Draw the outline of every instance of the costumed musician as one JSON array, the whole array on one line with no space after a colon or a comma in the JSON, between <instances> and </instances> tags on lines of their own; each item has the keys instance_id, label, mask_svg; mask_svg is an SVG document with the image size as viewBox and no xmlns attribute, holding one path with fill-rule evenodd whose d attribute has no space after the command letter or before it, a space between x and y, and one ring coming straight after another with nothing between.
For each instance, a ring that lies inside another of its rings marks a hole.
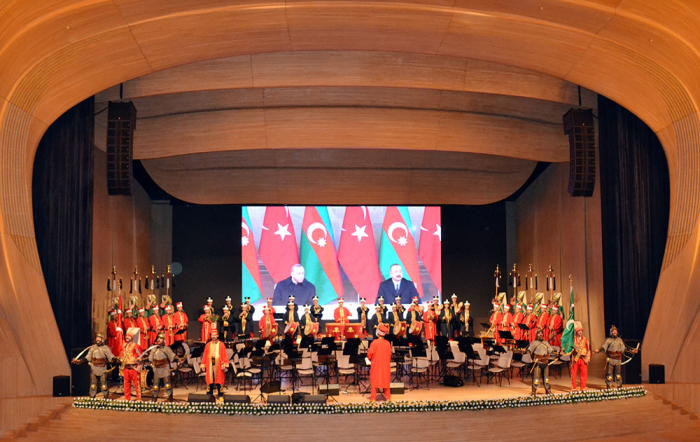
<instances>
[{"instance_id":1,"label":"costumed musician","mask_svg":"<svg viewBox=\"0 0 700 442\"><path fill-rule=\"evenodd\" d=\"M225 305L222 309L222 314L218 322L218 331L224 335L222 340L224 343L229 342L235 339L235 322L231 307ZM227 300L231 300L228 297Z\"/></svg>"},{"instance_id":2,"label":"costumed musician","mask_svg":"<svg viewBox=\"0 0 700 442\"><path fill-rule=\"evenodd\" d=\"M285 328L285 335L294 338L296 335L299 323L299 317L297 312L295 303L291 300L287 305L287 311L285 314L285 318L284 322Z\"/></svg>"},{"instance_id":3,"label":"costumed musician","mask_svg":"<svg viewBox=\"0 0 700 442\"><path fill-rule=\"evenodd\" d=\"M163 324L162 319L160 315L160 309L156 304L152 308L152 313L149 319L149 342L154 343L157 335L163 331Z\"/></svg>"},{"instance_id":4,"label":"costumed musician","mask_svg":"<svg viewBox=\"0 0 700 442\"><path fill-rule=\"evenodd\" d=\"M299 324L301 331L302 337L314 337L318 330L318 322L314 316L310 311L310 307L307 303L304 307L304 311L303 315L299 318Z\"/></svg>"},{"instance_id":5,"label":"costumed musician","mask_svg":"<svg viewBox=\"0 0 700 442\"><path fill-rule=\"evenodd\" d=\"M165 339L165 345L170 346L174 344L175 340L175 336L176 324L174 315L173 310L171 305L166 305L165 310L166 314L162 318L164 335Z\"/></svg>"},{"instance_id":6,"label":"costumed musician","mask_svg":"<svg viewBox=\"0 0 700 442\"><path fill-rule=\"evenodd\" d=\"M439 331L440 335L446 337L450 337L452 322L452 317L449 300L445 300L442 308L439 314L438 320L439 322Z\"/></svg>"},{"instance_id":7,"label":"costumed musician","mask_svg":"<svg viewBox=\"0 0 700 442\"><path fill-rule=\"evenodd\" d=\"M386 324L387 322L384 315L384 311L385 307L380 304L375 304L375 313L369 320L368 325L368 329L372 331L372 334L375 338L377 335L377 331L378 327L382 324Z\"/></svg>"},{"instance_id":8,"label":"costumed musician","mask_svg":"<svg viewBox=\"0 0 700 442\"><path fill-rule=\"evenodd\" d=\"M179 301L176 305L177 310L174 316L175 318L175 326L178 331L185 330L183 333L177 334L175 336L175 342L183 342L187 340L187 331L189 321L187 315L183 310L183 303Z\"/></svg>"},{"instance_id":9,"label":"costumed musician","mask_svg":"<svg viewBox=\"0 0 700 442\"><path fill-rule=\"evenodd\" d=\"M525 316L522 311L522 307L520 303L516 303L515 306L515 314L513 315L513 319L512 324L513 322L514 338L517 340L523 340L523 331L519 325L524 323Z\"/></svg>"},{"instance_id":10,"label":"costumed musician","mask_svg":"<svg viewBox=\"0 0 700 442\"><path fill-rule=\"evenodd\" d=\"M271 309L266 305L263 309L263 315L259 322L259 328L261 336L261 339L267 339L271 344L276 337L277 331L277 325L273 316Z\"/></svg>"},{"instance_id":11,"label":"costumed musician","mask_svg":"<svg viewBox=\"0 0 700 442\"><path fill-rule=\"evenodd\" d=\"M461 336L462 323L461 323L460 319L463 309L463 303L458 301L457 295L453 293L451 297L452 302L450 306L452 320L451 323L452 333L452 337L456 338Z\"/></svg>"},{"instance_id":12,"label":"costumed musician","mask_svg":"<svg viewBox=\"0 0 700 442\"><path fill-rule=\"evenodd\" d=\"M141 307L138 311L138 316L136 320L138 329L140 330L140 347L142 351L145 351L149 345L148 332L150 328L150 324L148 319L145 315L145 309Z\"/></svg>"},{"instance_id":13,"label":"costumed musician","mask_svg":"<svg viewBox=\"0 0 700 442\"><path fill-rule=\"evenodd\" d=\"M152 390L153 398L153 402L157 401L158 396L162 379L165 388L168 402L172 402L173 398L173 390L170 375L170 364L175 360L176 356L170 347L165 344L165 336L161 333L156 336L156 346L150 351L149 360L153 367L154 378Z\"/></svg>"},{"instance_id":14,"label":"costumed musician","mask_svg":"<svg viewBox=\"0 0 700 442\"><path fill-rule=\"evenodd\" d=\"M513 336L515 332L513 322L513 316L510 310L511 306L507 303L504 307L504 312L501 320L498 327L499 332L504 331L510 332ZM499 339L499 344L505 343L505 339Z\"/></svg>"},{"instance_id":15,"label":"costumed musician","mask_svg":"<svg viewBox=\"0 0 700 442\"><path fill-rule=\"evenodd\" d=\"M362 332L362 336L364 337L368 336L368 328L369 330L368 324L369 308L365 305L366 301L366 298L362 297L360 299L360 305L357 309L358 317L360 321Z\"/></svg>"},{"instance_id":16,"label":"costumed musician","mask_svg":"<svg viewBox=\"0 0 700 442\"><path fill-rule=\"evenodd\" d=\"M344 339L345 335L345 326L349 321L351 317L351 313L344 305L344 298L338 298L338 307L334 311L334 318L335 322L339 324L341 338Z\"/></svg>"},{"instance_id":17,"label":"costumed musician","mask_svg":"<svg viewBox=\"0 0 700 442\"><path fill-rule=\"evenodd\" d=\"M198 315L201 316L206 311L205 307L209 307L210 314L214 315L215 313L215 309L213 305L213 299L209 296L206 301L206 304L198 311Z\"/></svg>"},{"instance_id":18,"label":"costumed musician","mask_svg":"<svg viewBox=\"0 0 700 442\"><path fill-rule=\"evenodd\" d=\"M564 330L564 322L562 314L560 308L557 304L553 302L551 309L551 311L548 328L549 328L549 339L550 344L556 347L561 347L561 340L562 334Z\"/></svg>"},{"instance_id":19,"label":"costumed musician","mask_svg":"<svg viewBox=\"0 0 700 442\"><path fill-rule=\"evenodd\" d=\"M378 314L381 310L382 322L387 322L387 321L389 314L389 307L385 304L385 300L383 296L380 296L377 300L377 304L375 304L375 314ZM379 307L379 310L376 308Z\"/></svg>"},{"instance_id":20,"label":"costumed musician","mask_svg":"<svg viewBox=\"0 0 700 442\"><path fill-rule=\"evenodd\" d=\"M250 304L244 302L241 306L240 312L238 316L238 324L239 334L244 335L246 339L252 338L253 334L252 323L252 313L250 313Z\"/></svg>"},{"instance_id":21,"label":"costumed musician","mask_svg":"<svg viewBox=\"0 0 700 442\"><path fill-rule=\"evenodd\" d=\"M137 402L141 400L141 392L139 372L140 368L139 364L139 360L142 353L139 345L132 341L138 332L139 334L139 329L135 328L130 328L125 335L125 341L120 352L121 369L123 374L124 387L124 399L128 402L131 398L131 394L132 382L135 389Z\"/></svg>"},{"instance_id":22,"label":"costumed musician","mask_svg":"<svg viewBox=\"0 0 700 442\"><path fill-rule=\"evenodd\" d=\"M550 320L549 308L546 303L541 303L540 308L539 315L537 311L535 311L535 314L538 314L537 324L536 325L537 329L543 329L544 338L549 342L549 318Z\"/></svg>"},{"instance_id":23,"label":"costumed musician","mask_svg":"<svg viewBox=\"0 0 700 442\"><path fill-rule=\"evenodd\" d=\"M570 362L570 369L572 384L572 390L577 390L577 374L580 373L580 386L582 391L586 389L587 381L587 369L591 356L591 350L590 341L584 336L581 322L575 320L574 325L575 334L574 339L574 347L570 353L571 357Z\"/></svg>"},{"instance_id":24,"label":"costumed musician","mask_svg":"<svg viewBox=\"0 0 700 442\"><path fill-rule=\"evenodd\" d=\"M201 325L201 341L205 342L209 341L211 333L216 328L216 324L219 318L213 315L209 306L203 306L204 313L200 316L198 320Z\"/></svg>"},{"instance_id":25,"label":"costumed musician","mask_svg":"<svg viewBox=\"0 0 700 442\"><path fill-rule=\"evenodd\" d=\"M270 313L274 315L276 312L275 308L272 306L273 302L273 298L267 298L267 307L270 311Z\"/></svg>"},{"instance_id":26,"label":"costumed musician","mask_svg":"<svg viewBox=\"0 0 700 442\"><path fill-rule=\"evenodd\" d=\"M119 321L119 311L115 309L110 311L110 320L107 327L107 344L112 352L115 354L119 354L123 345L124 341L123 329Z\"/></svg>"},{"instance_id":27,"label":"costumed musician","mask_svg":"<svg viewBox=\"0 0 700 442\"><path fill-rule=\"evenodd\" d=\"M638 352L637 348L627 347L619 336L619 330L613 325L610 329L610 335L601 346L601 347L595 350L595 354L604 351L607 356L607 361L606 388L612 388L614 382L620 389L622 386L621 366L622 364L622 355L627 351L633 354Z\"/></svg>"},{"instance_id":28,"label":"costumed musician","mask_svg":"<svg viewBox=\"0 0 700 442\"><path fill-rule=\"evenodd\" d=\"M311 307L310 312L313 317L314 317L316 323L317 321L319 324L322 319L324 309L325 308L319 305L319 300L318 296L314 296L312 299L313 304Z\"/></svg>"},{"instance_id":29,"label":"costumed musician","mask_svg":"<svg viewBox=\"0 0 700 442\"><path fill-rule=\"evenodd\" d=\"M100 389L103 393L106 400L109 396L109 392L107 382L107 375L109 372L106 366L108 362L116 362L117 359L109 347L104 344L102 333L98 333L95 338L95 343L91 345L85 357L90 367L90 381L89 396L95 399L98 388L98 379ZM76 365L81 365L83 361L75 357L71 362Z\"/></svg>"},{"instance_id":30,"label":"costumed musician","mask_svg":"<svg viewBox=\"0 0 700 442\"><path fill-rule=\"evenodd\" d=\"M122 321L123 329L128 329L133 327L137 327L136 319L133 315L133 311L130 307L129 309L125 310L125 316Z\"/></svg>"},{"instance_id":31,"label":"costumed musician","mask_svg":"<svg viewBox=\"0 0 700 442\"><path fill-rule=\"evenodd\" d=\"M536 328L537 318L533 311L533 304L528 304L526 310L526 314L524 320L524 324L530 329L523 332L522 339L531 342L536 338Z\"/></svg>"},{"instance_id":32,"label":"costumed musician","mask_svg":"<svg viewBox=\"0 0 700 442\"><path fill-rule=\"evenodd\" d=\"M389 331L388 325L384 323L377 328L377 339L373 340L369 348L367 356L371 363L370 370L370 378L371 392L370 401L375 403L377 395L377 388L383 389L383 394L387 402L391 400L390 384L391 380L391 367L390 369L392 351L391 344L384 337Z\"/></svg>"},{"instance_id":33,"label":"costumed musician","mask_svg":"<svg viewBox=\"0 0 700 442\"><path fill-rule=\"evenodd\" d=\"M208 387L208 394L214 394L215 387L217 391L216 395L219 401L223 401L221 394L221 387L225 381L225 372L229 363L226 351L226 347L223 342L219 341L219 337L218 333L215 329L211 334L211 339L206 345L203 352L200 367L205 373L205 380Z\"/></svg>"},{"instance_id":34,"label":"costumed musician","mask_svg":"<svg viewBox=\"0 0 700 442\"><path fill-rule=\"evenodd\" d=\"M470 305L469 301L464 301L463 309L459 317L461 330L461 336L473 336L473 319L470 313Z\"/></svg>"},{"instance_id":35,"label":"costumed musician","mask_svg":"<svg viewBox=\"0 0 700 442\"><path fill-rule=\"evenodd\" d=\"M553 350L552 346L545 340L543 330L538 327L536 334L536 339L528 346L527 351L531 354L533 361L532 390L531 395L536 397L537 390L543 379L544 386L546 394L551 394L551 390L549 382L549 358Z\"/></svg>"},{"instance_id":36,"label":"costumed musician","mask_svg":"<svg viewBox=\"0 0 700 442\"><path fill-rule=\"evenodd\" d=\"M428 301L428 306L427 310L423 313L424 329L424 335L426 340L434 342L437 331L438 320L438 316L435 310L435 306L432 301Z\"/></svg>"}]
</instances>

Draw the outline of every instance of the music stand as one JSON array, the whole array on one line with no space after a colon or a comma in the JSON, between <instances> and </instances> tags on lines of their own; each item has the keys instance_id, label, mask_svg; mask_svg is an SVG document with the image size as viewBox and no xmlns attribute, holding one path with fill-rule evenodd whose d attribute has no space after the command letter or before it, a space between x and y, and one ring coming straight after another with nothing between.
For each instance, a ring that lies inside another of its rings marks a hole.
<instances>
[{"instance_id":1,"label":"music stand","mask_svg":"<svg viewBox=\"0 0 700 442\"><path fill-rule=\"evenodd\" d=\"M509 331L505 331L505 330L499 332L499 338L503 340L514 340L514 338L511 332Z\"/></svg>"},{"instance_id":2,"label":"music stand","mask_svg":"<svg viewBox=\"0 0 700 442\"><path fill-rule=\"evenodd\" d=\"M308 348L311 350L314 343L314 338L311 336L302 336L301 343L300 341L299 348Z\"/></svg>"},{"instance_id":3,"label":"music stand","mask_svg":"<svg viewBox=\"0 0 700 442\"><path fill-rule=\"evenodd\" d=\"M527 340L516 340L516 348L521 349L526 349L529 345L529 341Z\"/></svg>"}]
</instances>

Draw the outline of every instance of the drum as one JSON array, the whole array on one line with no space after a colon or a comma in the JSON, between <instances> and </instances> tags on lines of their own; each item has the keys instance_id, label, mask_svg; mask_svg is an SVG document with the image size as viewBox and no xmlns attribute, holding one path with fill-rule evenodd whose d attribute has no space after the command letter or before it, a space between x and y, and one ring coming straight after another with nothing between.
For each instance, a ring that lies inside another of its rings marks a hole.
<instances>
[{"instance_id":1,"label":"drum","mask_svg":"<svg viewBox=\"0 0 700 442\"><path fill-rule=\"evenodd\" d=\"M423 322L416 321L411 324L411 325L409 329L409 333L414 336L420 336L421 333L423 328Z\"/></svg>"},{"instance_id":2,"label":"drum","mask_svg":"<svg viewBox=\"0 0 700 442\"><path fill-rule=\"evenodd\" d=\"M319 328L319 323L315 322L307 322L304 329L304 334L308 336L315 336L318 334Z\"/></svg>"},{"instance_id":3,"label":"drum","mask_svg":"<svg viewBox=\"0 0 700 442\"><path fill-rule=\"evenodd\" d=\"M293 322L286 325L284 333L287 335L292 336L295 334L298 327L298 323Z\"/></svg>"},{"instance_id":4,"label":"drum","mask_svg":"<svg viewBox=\"0 0 700 442\"><path fill-rule=\"evenodd\" d=\"M393 327L393 332L396 337L399 338L403 337L405 335L407 326L406 327L406 322L402 321L395 323Z\"/></svg>"},{"instance_id":5,"label":"drum","mask_svg":"<svg viewBox=\"0 0 700 442\"><path fill-rule=\"evenodd\" d=\"M147 387L150 389L154 388L153 387L154 381L154 372L152 366L149 365L143 368L146 370L146 374L145 378Z\"/></svg>"},{"instance_id":6,"label":"drum","mask_svg":"<svg viewBox=\"0 0 700 442\"><path fill-rule=\"evenodd\" d=\"M264 330L265 329L261 330L261 339L270 339L274 338L277 334L278 330L278 325L277 323L273 323L270 327L270 335L268 336L264 335Z\"/></svg>"}]
</instances>

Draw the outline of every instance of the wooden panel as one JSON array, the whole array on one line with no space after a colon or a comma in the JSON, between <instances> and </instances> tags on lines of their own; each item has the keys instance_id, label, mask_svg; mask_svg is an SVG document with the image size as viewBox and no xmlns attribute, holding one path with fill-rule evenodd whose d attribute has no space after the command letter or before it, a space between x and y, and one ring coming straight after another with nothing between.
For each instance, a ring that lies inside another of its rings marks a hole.
<instances>
[{"instance_id":1,"label":"wooden panel","mask_svg":"<svg viewBox=\"0 0 700 442\"><path fill-rule=\"evenodd\" d=\"M366 150L320 149L316 151L298 150L232 152L179 156L156 160L145 160L144 164L152 177L161 187L178 198L198 204L267 203L298 204L385 204L395 200L408 204L486 204L503 199L519 188L531 174L535 166L533 162L485 155L450 153L436 153L403 151L399 154L386 150Z\"/></svg>"},{"instance_id":2,"label":"wooden panel","mask_svg":"<svg viewBox=\"0 0 700 442\"><path fill-rule=\"evenodd\" d=\"M468 58L485 60L540 72L562 78L574 65L592 41L592 35L560 27L552 27L544 23L532 21L521 21L495 17L456 12L451 21L447 32L437 53L447 55L455 55Z\"/></svg>"},{"instance_id":3,"label":"wooden panel","mask_svg":"<svg viewBox=\"0 0 700 442\"><path fill-rule=\"evenodd\" d=\"M405 87L454 90L463 90L467 61L460 58L408 53L368 52L320 51L282 54L262 54L253 56L253 73L256 87L276 87L317 85L340 86L348 85Z\"/></svg>"},{"instance_id":4,"label":"wooden panel","mask_svg":"<svg viewBox=\"0 0 700 442\"><path fill-rule=\"evenodd\" d=\"M357 3L327 2L322 5L304 2L288 4L286 9L291 45L295 51L319 50L399 51L404 52L436 53L452 18L452 10L448 8L421 7L417 5L390 3Z\"/></svg>"},{"instance_id":5,"label":"wooden panel","mask_svg":"<svg viewBox=\"0 0 700 442\"><path fill-rule=\"evenodd\" d=\"M267 6L261 7L255 4L222 6L217 8L198 10L188 13L174 14L161 16L157 19L148 19L130 24L130 29L150 65L157 70L193 62L228 56L269 52L290 51L290 45L284 3L278 0Z\"/></svg>"},{"instance_id":6,"label":"wooden panel","mask_svg":"<svg viewBox=\"0 0 700 442\"><path fill-rule=\"evenodd\" d=\"M145 159L200 152L268 148L272 149L325 148L383 148L417 150L440 150L495 154L517 158L546 161L568 161L568 142L560 126L479 114L400 109L362 108L280 108L206 112L140 120L134 139L134 158Z\"/></svg>"},{"instance_id":7,"label":"wooden panel","mask_svg":"<svg viewBox=\"0 0 700 442\"><path fill-rule=\"evenodd\" d=\"M134 159L154 158L180 154L237 149L254 149L266 147L266 140L263 111L259 109L251 110L227 111L189 114L150 119L139 121L137 129L134 134Z\"/></svg>"}]
</instances>

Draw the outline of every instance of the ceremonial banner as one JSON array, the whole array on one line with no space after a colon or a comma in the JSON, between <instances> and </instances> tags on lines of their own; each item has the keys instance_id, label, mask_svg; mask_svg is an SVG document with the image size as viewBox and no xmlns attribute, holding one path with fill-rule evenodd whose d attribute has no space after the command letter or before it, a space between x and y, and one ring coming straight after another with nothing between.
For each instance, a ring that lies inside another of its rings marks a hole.
<instances>
[{"instance_id":1,"label":"ceremonial banner","mask_svg":"<svg viewBox=\"0 0 700 442\"><path fill-rule=\"evenodd\" d=\"M305 270L305 278L315 285L320 304L324 304L333 301L342 296L344 292L333 233L327 208L322 206L306 206L303 219L300 249L300 262Z\"/></svg>"},{"instance_id":2,"label":"ceremonial banner","mask_svg":"<svg viewBox=\"0 0 700 442\"><path fill-rule=\"evenodd\" d=\"M427 269L434 283L437 287L439 292L442 293L441 278L441 216L440 207L434 206L429 206L425 208L423 219L421 225L421 233L419 243L419 249L418 253L421 260Z\"/></svg>"},{"instance_id":3,"label":"ceremonial banner","mask_svg":"<svg viewBox=\"0 0 700 442\"><path fill-rule=\"evenodd\" d=\"M359 297L365 297L368 304L375 303L381 278L378 265L378 259L375 238L368 208L364 206L348 206L345 211L339 244L338 255L339 261L348 278L356 290Z\"/></svg>"},{"instance_id":4,"label":"ceremonial banner","mask_svg":"<svg viewBox=\"0 0 700 442\"><path fill-rule=\"evenodd\" d=\"M259 254L262 261L276 284L290 276L292 266L299 263L299 254L295 232L288 206L270 206L265 208L265 215L262 227L262 232L260 237Z\"/></svg>"},{"instance_id":5,"label":"ceremonial banner","mask_svg":"<svg viewBox=\"0 0 700 442\"><path fill-rule=\"evenodd\" d=\"M566 353L571 351L574 347L574 339L575 335L574 326L575 317L574 302L574 297L573 284L571 284L570 291L570 303L569 316L563 333L561 339L561 347L562 351Z\"/></svg>"},{"instance_id":6,"label":"ceremonial banner","mask_svg":"<svg viewBox=\"0 0 700 442\"><path fill-rule=\"evenodd\" d=\"M423 289L420 276L416 246L412 233L412 225L407 207L388 206L386 210L380 243L379 263L379 267L382 274L387 280L390 276L390 267L394 264L399 264L403 269L403 276L416 284L416 288L421 298L423 297Z\"/></svg>"},{"instance_id":7,"label":"ceremonial banner","mask_svg":"<svg viewBox=\"0 0 700 442\"><path fill-rule=\"evenodd\" d=\"M242 296L250 296L250 303L254 302L262 298L262 286L257 253L255 247L255 243L252 231L250 227L250 221L247 208L243 206L242 211Z\"/></svg>"}]
</instances>

